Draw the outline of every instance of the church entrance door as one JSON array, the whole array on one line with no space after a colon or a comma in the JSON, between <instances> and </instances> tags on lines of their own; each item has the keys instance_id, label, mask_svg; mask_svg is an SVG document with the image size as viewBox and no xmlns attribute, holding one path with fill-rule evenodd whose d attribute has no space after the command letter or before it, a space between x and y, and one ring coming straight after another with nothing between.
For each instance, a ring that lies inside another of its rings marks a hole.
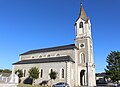
<instances>
[{"instance_id":1,"label":"church entrance door","mask_svg":"<svg viewBox=\"0 0 120 87\"><path fill-rule=\"evenodd\" d=\"M81 70L80 75L80 85L83 86L85 85L85 70Z\"/></svg>"}]
</instances>

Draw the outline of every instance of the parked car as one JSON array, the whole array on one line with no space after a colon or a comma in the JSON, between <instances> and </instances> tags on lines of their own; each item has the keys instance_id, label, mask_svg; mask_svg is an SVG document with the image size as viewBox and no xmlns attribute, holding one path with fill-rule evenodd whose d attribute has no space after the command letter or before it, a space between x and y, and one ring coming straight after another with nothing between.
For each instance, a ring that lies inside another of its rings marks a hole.
<instances>
[{"instance_id":1,"label":"parked car","mask_svg":"<svg viewBox=\"0 0 120 87\"><path fill-rule=\"evenodd\" d=\"M60 82L51 86L54 87L70 87L69 84L68 84L64 82Z\"/></svg>"},{"instance_id":2,"label":"parked car","mask_svg":"<svg viewBox=\"0 0 120 87\"><path fill-rule=\"evenodd\" d=\"M117 86L120 87L120 83L119 82Z\"/></svg>"}]
</instances>

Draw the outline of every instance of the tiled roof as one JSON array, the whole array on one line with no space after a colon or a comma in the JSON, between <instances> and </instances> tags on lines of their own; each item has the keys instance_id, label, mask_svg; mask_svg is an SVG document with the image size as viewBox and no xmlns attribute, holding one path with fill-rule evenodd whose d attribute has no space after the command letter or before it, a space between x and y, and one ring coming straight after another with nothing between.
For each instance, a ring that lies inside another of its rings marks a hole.
<instances>
[{"instance_id":1,"label":"tiled roof","mask_svg":"<svg viewBox=\"0 0 120 87\"><path fill-rule=\"evenodd\" d=\"M32 59L19 61L15 63L13 63L13 65L26 64L31 64L40 63L44 63L57 62L67 62L65 61L69 62L73 62L74 64L74 60L69 56L59 56L61 57L56 57L48 58L36 59Z\"/></svg>"},{"instance_id":2,"label":"tiled roof","mask_svg":"<svg viewBox=\"0 0 120 87\"><path fill-rule=\"evenodd\" d=\"M24 55L37 53L46 52L54 51L61 50L74 49L75 48L75 44L72 44L68 45L60 46L48 48L34 50L31 50L27 52L21 54L19 55Z\"/></svg>"},{"instance_id":3,"label":"tiled roof","mask_svg":"<svg viewBox=\"0 0 120 87\"><path fill-rule=\"evenodd\" d=\"M106 75L106 73L104 72L102 73L96 73L96 77L105 77Z\"/></svg>"}]
</instances>

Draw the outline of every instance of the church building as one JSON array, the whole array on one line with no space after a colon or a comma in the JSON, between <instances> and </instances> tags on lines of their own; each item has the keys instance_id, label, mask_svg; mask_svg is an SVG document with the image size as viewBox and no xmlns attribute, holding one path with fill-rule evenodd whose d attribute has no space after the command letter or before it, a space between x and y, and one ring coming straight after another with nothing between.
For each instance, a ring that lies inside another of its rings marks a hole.
<instances>
[{"instance_id":1,"label":"church building","mask_svg":"<svg viewBox=\"0 0 120 87\"><path fill-rule=\"evenodd\" d=\"M71 87L76 86L96 86L95 73L95 67L93 53L93 47L91 33L91 26L90 19L86 14L82 5L81 3L80 8L80 13L77 20L76 21L74 27L75 25L75 39L74 44L70 44L61 46L46 48L31 50L27 52L20 54L20 59L18 62L14 63L13 64L13 72L14 74L16 70L21 69L23 72L22 83L28 76L29 78L29 70L33 67L37 67L39 70L39 78L35 80L35 83L38 84L42 82L50 79L49 74L52 70L53 71L57 72L57 78L51 83L54 84L60 82L64 82L68 83ZM48 81L48 85L51 85L50 81L49 83Z\"/></svg>"}]
</instances>

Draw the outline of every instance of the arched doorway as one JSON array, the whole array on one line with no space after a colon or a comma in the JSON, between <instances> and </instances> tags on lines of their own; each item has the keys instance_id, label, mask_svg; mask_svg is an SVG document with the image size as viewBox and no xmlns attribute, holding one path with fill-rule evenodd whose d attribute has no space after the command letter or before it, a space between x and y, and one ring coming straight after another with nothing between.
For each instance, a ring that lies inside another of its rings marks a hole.
<instances>
[{"instance_id":1,"label":"arched doorway","mask_svg":"<svg viewBox=\"0 0 120 87\"><path fill-rule=\"evenodd\" d=\"M81 70L80 75L80 85L83 86L85 85L85 70Z\"/></svg>"}]
</instances>

